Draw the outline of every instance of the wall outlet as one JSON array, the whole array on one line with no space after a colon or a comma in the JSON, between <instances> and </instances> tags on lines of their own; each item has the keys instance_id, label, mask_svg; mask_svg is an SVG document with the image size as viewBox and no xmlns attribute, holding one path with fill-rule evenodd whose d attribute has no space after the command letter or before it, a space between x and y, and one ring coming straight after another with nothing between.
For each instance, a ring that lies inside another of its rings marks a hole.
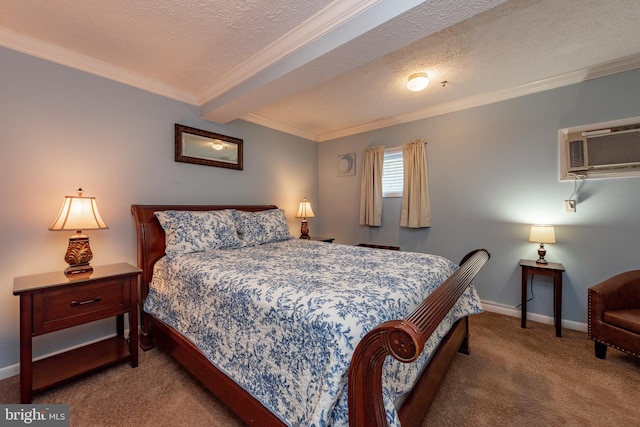
<instances>
[{"instance_id":1,"label":"wall outlet","mask_svg":"<svg viewBox=\"0 0 640 427\"><path fill-rule=\"evenodd\" d=\"M576 211L576 201L574 200L565 200L564 203L564 209L565 213L575 213Z\"/></svg>"}]
</instances>

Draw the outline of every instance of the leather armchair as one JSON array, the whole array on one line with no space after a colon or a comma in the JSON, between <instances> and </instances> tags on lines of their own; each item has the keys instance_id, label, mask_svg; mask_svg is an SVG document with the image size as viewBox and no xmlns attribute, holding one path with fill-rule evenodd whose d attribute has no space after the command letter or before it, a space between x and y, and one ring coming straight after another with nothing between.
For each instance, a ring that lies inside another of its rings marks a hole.
<instances>
[{"instance_id":1,"label":"leather armchair","mask_svg":"<svg viewBox=\"0 0 640 427\"><path fill-rule=\"evenodd\" d=\"M588 335L595 343L595 356L605 360L607 347L612 347L627 353L640 357L640 270L633 270L616 275L593 286L588 289Z\"/></svg>"}]
</instances>

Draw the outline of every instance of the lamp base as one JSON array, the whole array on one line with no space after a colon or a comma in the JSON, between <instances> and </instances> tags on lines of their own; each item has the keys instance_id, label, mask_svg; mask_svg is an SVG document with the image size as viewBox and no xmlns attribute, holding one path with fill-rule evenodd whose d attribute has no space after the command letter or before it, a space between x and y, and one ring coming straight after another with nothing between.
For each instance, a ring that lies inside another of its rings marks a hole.
<instances>
[{"instance_id":1,"label":"lamp base","mask_svg":"<svg viewBox=\"0 0 640 427\"><path fill-rule=\"evenodd\" d=\"M93 271L93 267L91 266L87 263L88 264L72 265L71 265L64 270L64 274L67 275L75 275L85 273L92 273Z\"/></svg>"},{"instance_id":2,"label":"lamp base","mask_svg":"<svg viewBox=\"0 0 640 427\"><path fill-rule=\"evenodd\" d=\"M537 260L536 261L537 264L547 264L549 263L545 260L546 250L543 243L541 243L539 248L538 251L539 259Z\"/></svg>"},{"instance_id":3,"label":"lamp base","mask_svg":"<svg viewBox=\"0 0 640 427\"><path fill-rule=\"evenodd\" d=\"M304 239L308 240L310 239L309 232L308 222L305 220L303 220L301 226L301 234L300 239Z\"/></svg>"},{"instance_id":4,"label":"lamp base","mask_svg":"<svg viewBox=\"0 0 640 427\"><path fill-rule=\"evenodd\" d=\"M64 271L65 275L77 274L89 272L93 272L93 268L89 264L93 256L90 246L88 236L81 234L81 231L76 232L78 233L69 238L69 244L65 256L65 260L70 266Z\"/></svg>"}]
</instances>

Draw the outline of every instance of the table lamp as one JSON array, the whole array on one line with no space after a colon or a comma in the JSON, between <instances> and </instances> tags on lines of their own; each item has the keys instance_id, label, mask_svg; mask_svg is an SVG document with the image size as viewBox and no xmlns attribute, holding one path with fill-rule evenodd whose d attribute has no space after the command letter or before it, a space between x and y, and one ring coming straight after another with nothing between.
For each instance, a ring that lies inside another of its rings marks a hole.
<instances>
[{"instance_id":1,"label":"table lamp","mask_svg":"<svg viewBox=\"0 0 640 427\"><path fill-rule=\"evenodd\" d=\"M310 203L305 197L300 203L298 211L295 217L298 218L302 218L301 230L301 234L300 239L310 239L307 218L311 218L315 216Z\"/></svg>"},{"instance_id":2,"label":"table lamp","mask_svg":"<svg viewBox=\"0 0 640 427\"><path fill-rule=\"evenodd\" d=\"M552 225L532 225L531 228L529 239L530 242L539 243L538 253L539 257L536 261L537 264L547 264L549 263L545 260L546 250L544 246L545 243L552 244L556 243L554 228Z\"/></svg>"},{"instance_id":3,"label":"table lamp","mask_svg":"<svg viewBox=\"0 0 640 427\"><path fill-rule=\"evenodd\" d=\"M53 231L66 230L76 230L76 233L70 237L65 259L69 266L64 272L67 275L91 272L94 270L89 264L93 256L87 235L82 234L82 230L108 229L108 227L101 217L97 207L95 197L82 197L83 192L82 189L78 189L78 196L66 196L61 209L57 217L49 229Z\"/></svg>"}]
</instances>

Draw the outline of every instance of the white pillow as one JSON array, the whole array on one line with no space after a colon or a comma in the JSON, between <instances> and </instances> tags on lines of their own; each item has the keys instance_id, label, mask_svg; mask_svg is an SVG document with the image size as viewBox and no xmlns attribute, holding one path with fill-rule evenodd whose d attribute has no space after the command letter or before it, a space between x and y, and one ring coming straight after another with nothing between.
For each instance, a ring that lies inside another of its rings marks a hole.
<instances>
[{"instance_id":1,"label":"white pillow","mask_svg":"<svg viewBox=\"0 0 640 427\"><path fill-rule=\"evenodd\" d=\"M183 211L171 210L154 212L165 232L165 238L166 244L165 253L170 256L186 253L199 252L220 248L229 248L241 246L241 242L236 228L233 210L206 211Z\"/></svg>"},{"instance_id":2,"label":"white pillow","mask_svg":"<svg viewBox=\"0 0 640 427\"><path fill-rule=\"evenodd\" d=\"M280 241L287 240L292 238L285 217L284 210L280 209L270 209L270 210L255 212L249 212L237 210L234 213L236 220L236 227L244 246L251 246Z\"/></svg>"}]
</instances>

